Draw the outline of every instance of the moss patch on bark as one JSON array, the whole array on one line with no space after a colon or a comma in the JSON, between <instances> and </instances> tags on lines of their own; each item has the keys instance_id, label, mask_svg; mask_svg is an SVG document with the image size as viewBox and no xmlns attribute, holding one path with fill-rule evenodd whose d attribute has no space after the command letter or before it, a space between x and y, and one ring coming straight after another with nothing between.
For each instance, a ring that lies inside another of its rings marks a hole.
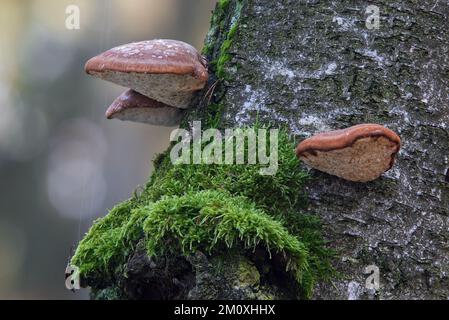
<instances>
[{"instance_id":1,"label":"moss patch on bark","mask_svg":"<svg viewBox=\"0 0 449 320\"><path fill-rule=\"evenodd\" d=\"M168 155L161 156L155 163L157 168L145 189L139 194L113 208L107 216L97 221L80 244L72 260L72 264L79 267L84 283L97 286L112 282L123 272L123 268L139 241L144 239L149 257L170 253L174 255L188 256L199 250L212 256L236 247L243 248L249 255L257 247L282 257L285 272L296 282L303 297L310 297L315 282L328 277L332 274L331 260L333 253L325 247L325 243L321 235L319 220L315 217L302 214L301 209L305 204L303 187L308 177L301 169L293 150L294 146L286 132L282 130L279 135L279 169L275 176L263 176L259 174L260 165L172 165Z\"/></svg>"}]
</instances>

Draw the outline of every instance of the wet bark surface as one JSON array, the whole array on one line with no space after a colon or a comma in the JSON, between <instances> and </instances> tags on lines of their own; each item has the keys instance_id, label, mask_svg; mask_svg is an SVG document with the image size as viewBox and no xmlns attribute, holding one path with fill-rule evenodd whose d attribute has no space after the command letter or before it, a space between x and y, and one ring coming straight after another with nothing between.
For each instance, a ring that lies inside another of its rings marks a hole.
<instances>
[{"instance_id":1,"label":"wet bark surface","mask_svg":"<svg viewBox=\"0 0 449 320\"><path fill-rule=\"evenodd\" d=\"M221 83L220 101L224 125L228 127L254 123L257 117L263 122L286 126L299 140L321 131L343 128L362 123L379 123L395 131L401 136L403 145L393 168L378 180L370 183L353 183L312 170L313 181L308 186L310 204L308 211L321 217L325 225L326 237L340 254L336 266L342 277L330 283L317 285L314 299L352 298L413 299L449 299L449 60L449 1L351 1L247 0L242 10L237 31L230 47L231 60L226 64L227 80ZM366 289L364 268L375 264L380 270L380 290ZM380 12L380 28L371 30L366 27L366 7L372 4L378 5Z\"/></svg>"}]
</instances>

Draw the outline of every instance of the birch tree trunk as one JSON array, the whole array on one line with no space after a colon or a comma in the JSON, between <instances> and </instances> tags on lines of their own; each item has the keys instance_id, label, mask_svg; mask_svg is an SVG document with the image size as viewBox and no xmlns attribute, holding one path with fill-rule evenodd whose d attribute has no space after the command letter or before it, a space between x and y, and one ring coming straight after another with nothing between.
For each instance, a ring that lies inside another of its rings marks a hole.
<instances>
[{"instance_id":1,"label":"birch tree trunk","mask_svg":"<svg viewBox=\"0 0 449 320\"><path fill-rule=\"evenodd\" d=\"M313 0L220 0L214 13L204 52L210 62L211 79L207 88L198 98L182 126L188 128L190 121L200 120L226 128L250 125L257 121L277 127L285 126L298 141L321 131L339 129L362 123L378 123L395 131L401 136L403 145L393 168L376 181L368 183L354 183L312 170L307 189L309 201L307 213L319 216L324 224L325 237L338 253L334 265L340 275L331 281L317 284L312 298L320 299L449 299L449 19L449 2L445 0L379 0L375 2L356 0L325 1ZM93 278L85 280L93 289L93 298L166 299L190 298L201 299L232 299L297 298L296 293L285 279L274 284L269 281L259 288L260 278L256 268L239 251L227 252L218 260L199 252L189 257L166 257L150 258L145 251L145 243L141 241L129 252L115 254L116 241L108 228L117 228L117 224L130 214L129 207L141 205L136 198L113 209L114 216L95 228L86 238L79 259L115 260L114 274L103 281ZM107 241L113 241L101 254L110 254L105 257L94 257L97 239L101 245ZM372 281L378 274L380 285ZM128 259L122 264L122 255Z\"/></svg>"},{"instance_id":2,"label":"birch tree trunk","mask_svg":"<svg viewBox=\"0 0 449 320\"><path fill-rule=\"evenodd\" d=\"M449 299L449 31L449 3L445 0L418 1L396 0L361 1L355 0L328 1L310 0L248 0L243 2L233 0L213 23L207 49L210 60L220 60L212 68L221 80L212 99L219 104L223 125L229 127L254 123L256 119L276 125L286 125L299 140L321 131L343 128L362 123L379 123L395 131L402 137L403 145L393 169L378 180L370 183L353 183L312 170L313 181L308 185L309 204L308 211L321 217L324 223L326 238L340 255L334 265L343 276L332 283L321 284L316 288L314 299L376 298L389 299ZM366 288L365 268L370 265L378 266L380 273L380 290ZM371 28L376 21L368 7L373 4L379 8L379 28ZM200 106L189 118L197 119L210 110ZM226 40L226 51L224 56L223 44Z\"/></svg>"}]
</instances>

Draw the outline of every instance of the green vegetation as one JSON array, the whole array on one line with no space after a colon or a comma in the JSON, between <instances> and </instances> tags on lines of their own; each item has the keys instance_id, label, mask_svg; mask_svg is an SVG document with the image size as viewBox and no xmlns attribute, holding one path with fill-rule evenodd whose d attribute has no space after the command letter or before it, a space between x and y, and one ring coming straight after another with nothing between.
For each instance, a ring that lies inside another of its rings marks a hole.
<instances>
[{"instance_id":1,"label":"green vegetation","mask_svg":"<svg viewBox=\"0 0 449 320\"><path fill-rule=\"evenodd\" d=\"M291 208L296 208L305 202L305 196L303 192L303 186L307 179L307 174L300 170L298 161L293 151L294 147L284 129L279 132L278 162L279 168L275 176L260 176L259 171L262 166L258 164L254 165L202 165L172 166L168 156L159 162L158 172L153 176L150 184L144 192L148 197L150 201L156 201L165 195L181 195L187 192L194 192L211 189L220 190L226 190L233 195L247 197L261 208L268 211L271 215L282 216Z\"/></svg>"},{"instance_id":2,"label":"green vegetation","mask_svg":"<svg viewBox=\"0 0 449 320\"><path fill-rule=\"evenodd\" d=\"M118 205L109 212L109 214L95 222L84 239L80 243L72 260L72 264L78 266L82 278L89 280L93 279L100 283L111 280L115 269L121 266L124 262L125 258L131 253L132 247L128 247L129 241L129 237L125 233L127 222L129 221L131 210L136 207L136 202L134 198Z\"/></svg>"},{"instance_id":3,"label":"green vegetation","mask_svg":"<svg viewBox=\"0 0 449 320\"><path fill-rule=\"evenodd\" d=\"M241 12L247 0L219 0L211 17L210 28L205 41L202 53L209 61L209 72L211 76L208 86L203 93L205 93L197 108L191 109L181 124L182 127L187 127L189 121L196 120L200 120L209 127L220 128L221 119L224 102L221 98L224 96L225 90L222 84L224 80L229 80L231 76L229 67L233 67L238 70L239 64L233 66L229 63L232 58L230 51L241 22Z\"/></svg>"},{"instance_id":4,"label":"green vegetation","mask_svg":"<svg viewBox=\"0 0 449 320\"><path fill-rule=\"evenodd\" d=\"M212 55L215 48L216 43L222 43L218 49L218 54L216 58L209 63L218 78L224 80L228 79L228 75L225 69L226 65L231 59L232 57L229 53L235 35L237 31L241 12L245 2L244 0L237 0L233 2L229 0L222 0L217 3L216 10L212 16L211 23L211 28L206 39L205 45L203 49L203 54L209 57ZM233 5L233 13L229 19L228 11L231 4L231 2ZM220 39L220 41L214 41L211 39Z\"/></svg>"},{"instance_id":5,"label":"green vegetation","mask_svg":"<svg viewBox=\"0 0 449 320\"><path fill-rule=\"evenodd\" d=\"M243 5L243 0L239 0L236 2L236 6L234 10L234 15L225 40L223 41L220 49L220 53L218 59L216 63L216 74L219 79L226 80L228 76L225 70L226 63L230 61L232 57L229 53L229 49L231 48L232 42L237 30L241 12ZM223 2L229 2L228 0Z\"/></svg>"},{"instance_id":6,"label":"green vegetation","mask_svg":"<svg viewBox=\"0 0 449 320\"><path fill-rule=\"evenodd\" d=\"M241 247L252 253L253 246L264 246L266 250L281 253L285 258L285 267L301 287L305 296L310 296L314 284L317 280L326 279L332 275L332 252L326 248L321 233L319 220L315 217L299 213L305 202L303 187L308 177L300 168L299 163L293 151L294 147L284 129L279 134L279 169L275 176L263 176L259 174L260 165L172 165L167 153L155 159L156 170L142 193L112 209L107 216L97 221L80 244L72 260L72 264L78 266L83 278L100 283L113 280L116 274L120 274L124 265L140 239L145 240L149 255L158 255L165 251L184 256L200 250L212 255L228 248Z\"/></svg>"},{"instance_id":7,"label":"green vegetation","mask_svg":"<svg viewBox=\"0 0 449 320\"><path fill-rule=\"evenodd\" d=\"M218 33L221 33L225 30L221 30L225 27L225 21L227 10L232 0L220 0L217 4L215 9L211 17L210 26L209 32L206 37L205 45L202 51L204 55L208 56L212 55L215 43L218 41L213 41L213 39L218 39Z\"/></svg>"},{"instance_id":8,"label":"green vegetation","mask_svg":"<svg viewBox=\"0 0 449 320\"><path fill-rule=\"evenodd\" d=\"M147 250L150 257L159 254L166 250L170 250L175 254L181 251L185 256L200 250L213 254L216 250L233 248L239 242L245 249L252 250L258 246L262 246L283 256L287 257L286 270L292 272L298 284L303 285L308 293L311 289L311 283L307 282L310 278L308 267L308 252L304 245L297 238L290 234L284 226L261 210L257 209L243 197L233 197L227 193L213 190L209 190L194 193L190 193L180 197L165 197L154 205L141 209L141 214L147 215L143 228L147 241Z\"/></svg>"}]
</instances>

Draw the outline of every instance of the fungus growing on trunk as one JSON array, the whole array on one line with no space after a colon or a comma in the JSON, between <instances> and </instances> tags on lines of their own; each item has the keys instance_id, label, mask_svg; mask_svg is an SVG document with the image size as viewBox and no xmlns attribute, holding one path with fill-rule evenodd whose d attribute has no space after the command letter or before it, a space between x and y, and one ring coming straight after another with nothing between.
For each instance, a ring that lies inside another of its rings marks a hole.
<instances>
[{"instance_id":1,"label":"fungus growing on trunk","mask_svg":"<svg viewBox=\"0 0 449 320\"><path fill-rule=\"evenodd\" d=\"M179 124L184 114L184 110L172 107L149 98L136 92L133 90L127 90L115 100L107 110L106 115L108 119L117 119L125 121L129 121L161 126L175 126Z\"/></svg>"},{"instance_id":2,"label":"fungus growing on trunk","mask_svg":"<svg viewBox=\"0 0 449 320\"><path fill-rule=\"evenodd\" d=\"M88 74L132 89L148 97L171 106L179 108L188 108L195 91L203 89L207 82L208 78L207 62L198 52L195 48L188 44L180 41L159 39L126 44L109 50L89 60L86 64L85 69Z\"/></svg>"},{"instance_id":3,"label":"fungus growing on trunk","mask_svg":"<svg viewBox=\"0 0 449 320\"><path fill-rule=\"evenodd\" d=\"M337 130L318 134L301 142L296 149L297 156L308 165L316 169L342 178L350 181L363 182L368 182L376 179L385 172L389 170L394 165L395 156L399 151L401 142L400 137L394 132L378 124L362 124L341 130Z\"/></svg>"}]
</instances>

